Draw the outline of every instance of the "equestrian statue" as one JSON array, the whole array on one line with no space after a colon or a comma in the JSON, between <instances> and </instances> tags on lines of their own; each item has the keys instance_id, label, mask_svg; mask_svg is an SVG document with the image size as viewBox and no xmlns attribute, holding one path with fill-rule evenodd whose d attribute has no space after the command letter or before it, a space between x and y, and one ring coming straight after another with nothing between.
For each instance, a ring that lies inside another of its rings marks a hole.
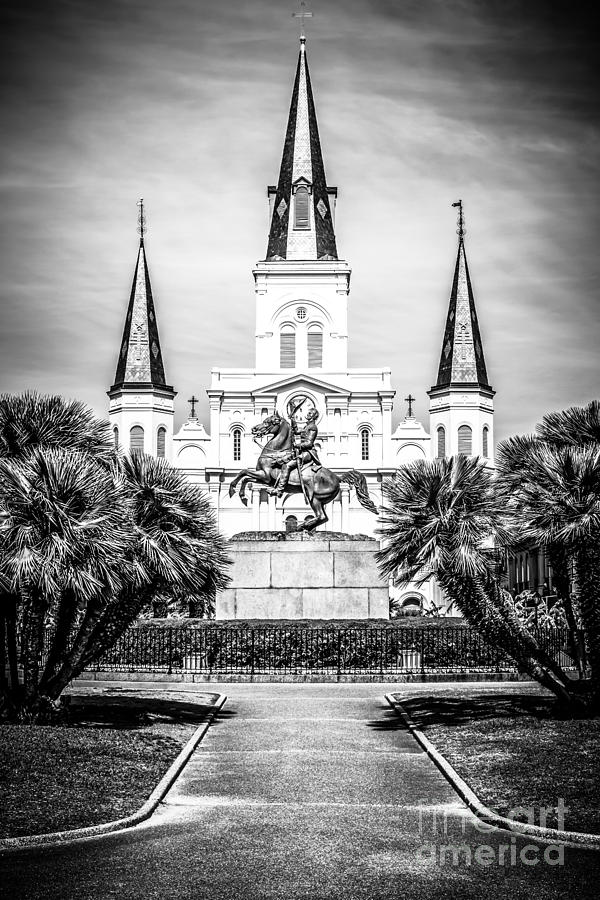
<instances>
[{"instance_id":1,"label":"equestrian statue","mask_svg":"<svg viewBox=\"0 0 600 900\"><path fill-rule=\"evenodd\" d=\"M239 497L246 506L248 501L245 492L248 482L259 483L269 493L280 497L285 493L302 493L315 515L299 526L299 530L312 531L329 520L324 507L338 497L341 482L352 484L362 506L375 514L379 512L369 495L366 480L362 472L352 469L339 476L321 464L315 448L315 442L318 432L316 421L319 415L314 407L307 415L305 427L299 433L295 417L301 407L308 398L304 397L295 403L291 402L287 409L289 420L276 412L251 429L256 444L261 436L273 435L262 448L255 469L242 469L231 482L228 496L233 496L239 483Z\"/></svg>"}]
</instances>

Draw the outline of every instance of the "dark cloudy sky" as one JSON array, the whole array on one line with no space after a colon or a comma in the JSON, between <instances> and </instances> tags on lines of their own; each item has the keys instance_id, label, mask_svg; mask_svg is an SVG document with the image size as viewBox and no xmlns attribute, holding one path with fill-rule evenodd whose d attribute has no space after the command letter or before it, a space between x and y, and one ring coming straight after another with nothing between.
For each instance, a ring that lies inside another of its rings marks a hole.
<instances>
[{"instance_id":1,"label":"dark cloudy sky","mask_svg":"<svg viewBox=\"0 0 600 900\"><path fill-rule=\"evenodd\" d=\"M597 85L599 50L593 3L568 0L315 0L308 28L308 51L328 181L339 187L337 247L353 268L350 302L350 365L391 365L398 399L413 391L417 414L426 420L427 391L436 375L456 247L454 199L464 199L468 253L491 382L496 389L497 437L530 429L544 412L600 395L599 100ZM145 197L149 224L147 248L168 378L179 392L178 422L184 417L191 392L204 397L211 366L253 366L254 347L253 263L265 255L267 232L266 186L277 178L298 47L292 0L242 2L205 0L3 0L1 11L2 118L1 161L1 390L36 388L82 398L104 415L107 389L112 382L137 248L136 199Z\"/></svg>"}]
</instances>

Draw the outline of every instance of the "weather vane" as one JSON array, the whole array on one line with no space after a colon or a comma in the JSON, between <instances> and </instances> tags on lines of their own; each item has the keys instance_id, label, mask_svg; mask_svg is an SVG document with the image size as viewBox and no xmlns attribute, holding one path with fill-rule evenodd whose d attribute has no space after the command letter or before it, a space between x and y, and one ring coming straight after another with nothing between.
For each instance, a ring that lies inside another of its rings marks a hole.
<instances>
[{"instance_id":1,"label":"weather vane","mask_svg":"<svg viewBox=\"0 0 600 900\"><path fill-rule=\"evenodd\" d=\"M144 208L144 202L142 197L137 203L138 208L139 206L138 221L138 227L137 229L142 241L147 230L146 223L146 218Z\"/></svg>"},{"instance_id":2,"label":"weather vane","mask_svg":"<svg viewBox=\"0 0 600 900\"><path fill-rule=\"evenodd\" d=\"M464 220L463 211L462 200L459 199L458 201L453 203L451 207L458 207L459 210L457 223L458 225L457 233L461 239L463 238L466 233L466 230L464 226Z\"/></svg>"},{"instance_id":3,"label":"weather vane","mask_svg":"<svg viewBox=\"0 0 600 900\"><path fill-rule=\"evenodd\" d=\"M292 13L292 17L297 18L301 20L300 25L300 37L301 41L305 41L304 19L313 17L313 12L306 9L306 3L302 0L301 0L300 5L300 11Z\"/></svg>"},{"instance_id":4,"label":"weather vane","mask_svg":"<svg viewBox=\"0 0 600 900\"><path fill-rule=\"evenodd\" d=\"M409 394L405 399L404 397L405 400L408 404L408 418L412 417L412 406L415 401L415 398L409 392Z\"/></svg>"}]
</instances>

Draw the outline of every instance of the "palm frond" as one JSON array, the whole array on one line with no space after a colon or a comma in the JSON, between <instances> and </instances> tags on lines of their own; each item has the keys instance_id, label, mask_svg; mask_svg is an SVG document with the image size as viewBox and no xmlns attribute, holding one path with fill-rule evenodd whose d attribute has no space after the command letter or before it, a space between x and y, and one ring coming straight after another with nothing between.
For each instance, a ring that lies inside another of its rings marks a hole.
<instances>
[{"instance_id":1,"label":"palm frond","mask_svg":"<svg viewBox=\"0 0 600 900\"><path fill-rule=\"evenodd\" d=\"M550 413L544 416L541 423L537 427L537 432L540 439L555 446L574 446L591 444L600 445L600 400L594 400L585 406L574 406L562 411Z\"/></svg>"}]
</instances>

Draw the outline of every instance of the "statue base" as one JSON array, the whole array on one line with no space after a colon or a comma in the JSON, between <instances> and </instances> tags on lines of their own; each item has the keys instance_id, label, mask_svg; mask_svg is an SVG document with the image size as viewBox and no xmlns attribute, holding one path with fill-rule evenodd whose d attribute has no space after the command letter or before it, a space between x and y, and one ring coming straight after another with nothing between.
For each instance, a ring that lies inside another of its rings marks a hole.
<instances>
[{"instance_id":1,"label":"statue base","mask_svg":"<svg viewBox=\"0 0 600 900\"><path fill-rule=\"evenodd\" d=\"M316 532L311 534L304 532L245 532L232 537L231 555L233 560L230 587L216 596L216 620L253 619L389 619L389 593L387 584L381 577L374 557L379 545L375 539L362 535L351 535L335 532Z\"/></svg>"}]
</instances>

